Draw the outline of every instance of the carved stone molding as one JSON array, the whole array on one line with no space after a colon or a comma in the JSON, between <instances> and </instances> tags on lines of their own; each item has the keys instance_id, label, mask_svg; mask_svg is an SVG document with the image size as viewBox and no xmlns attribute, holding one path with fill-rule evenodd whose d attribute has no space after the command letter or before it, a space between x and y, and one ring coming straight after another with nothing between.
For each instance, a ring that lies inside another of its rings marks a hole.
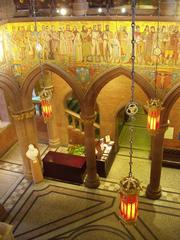
<instances>
[{"instance_id":1,"label":"carved stone molding","mask_svg":"<svg viewBox=\"0 0 180 240\"><path fill-rule=\"evenodd\" d=\"M27 110L16 113L13 113L11 110L11 116L13 119L13 120L17 121L21 121L26 119L30 119L30 118L34 117L35 113L35 110L33 106L32 108Z\"/></svg>"}]
</instances>

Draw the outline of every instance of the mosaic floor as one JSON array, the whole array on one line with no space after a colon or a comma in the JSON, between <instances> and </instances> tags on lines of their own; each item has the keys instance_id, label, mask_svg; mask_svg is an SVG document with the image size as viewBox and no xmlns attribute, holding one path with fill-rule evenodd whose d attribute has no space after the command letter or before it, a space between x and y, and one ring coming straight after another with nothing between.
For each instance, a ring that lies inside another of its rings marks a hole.
<instances>
[{"instance_id":1,"label":"mosaic floor","mask_svg":"<svg viewBox=\"0 0 180 240\"><path fill-rule=\"evenodd\" d=\"M118 240L122 239L126 240L180 240L180 203L179 170L173 169L164 169L166 177L162 177L163 194L159 200L153 201L145 198L143 190L141 193L139 208L139 216L136 225L128 225L119 220L118 213L118 184L121 173L124 176L126 169L122 171L121 167L127 163L127 159L118 154L107 179L102 178L99 189L88 189L81 185L76 185L50 180L46 180L39 184L35 185L23 178L21 160L17 144L13 148L0 159L0 202L5 207L8 212L5 222L12 224L14 228L14 235L16 240L31 240L29 239L42 240L50 239L59 240ZM134 167L136 171L136 165L140 165L139 169L140 173L136 172L138 176L142 177L149 172L149 164L148 160L137 160ZM50 149L45 145L41 144L39 145L42 157ZM66 152L66 148L60 147L54 151ZM118 171L120 172L115 171L119 163L119 156L122 164ZM145 187L149 176L142 180ZM172 183L174 175L174 182L173 188L168 183L168 179ZM146 171L142 174L143 164Z\"/></svg>"}]
</instances>

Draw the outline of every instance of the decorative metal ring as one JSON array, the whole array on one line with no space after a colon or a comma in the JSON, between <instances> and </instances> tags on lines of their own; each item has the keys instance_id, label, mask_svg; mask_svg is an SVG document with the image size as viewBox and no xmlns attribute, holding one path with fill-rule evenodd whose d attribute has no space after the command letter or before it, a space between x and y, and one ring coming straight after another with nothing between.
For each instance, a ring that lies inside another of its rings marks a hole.
<instances>
[{"instance_id":1,"label":"decorative metal ring","mask_svg":"<svg viewBox=\"0 0 180 240\"><path fill-rule=\"evenodd\" d=\"M138 111L138 107L137 103L133 102L130 102L127 106L125 112L126 110L126 114L129 116L134 116Z\"/></svg>"},{"instance_id":2,"label":"decorative metal ring","mask_svg":"<svg viewBox=\"0 0 180 240\"><path fill-rule=\"evenodd\" d=\"M154 47L153 54L158 57L159 56L160 56L162 52L160 48L158 47L156 47L155 49Z\"/></svg>"}]
</instances>

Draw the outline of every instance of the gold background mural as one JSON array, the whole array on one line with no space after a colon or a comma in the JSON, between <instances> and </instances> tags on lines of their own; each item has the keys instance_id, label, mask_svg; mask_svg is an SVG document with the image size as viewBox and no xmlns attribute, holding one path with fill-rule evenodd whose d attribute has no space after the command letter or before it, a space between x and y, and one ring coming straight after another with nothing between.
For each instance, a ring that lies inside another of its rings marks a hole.
<instances>
[{"instance_id":1,"label":"gold background mural","mask_svg":"<svg viewBox=\"0 0 180 240\"><path fill-rule=\"evenodd\" d=\"M83 83L87 83L97 77L97 75L115 66L121 65L131 68L131 22L109 21L67 21L63 22L37 22L37 34L34 30L34 22L18 23L8 23L0 27L0 55L0 64L2 69L10 71L22 82L23 76L35 65L39 63L39 60L36 48L37 43L39 43L41 62L53 62L74 76ZM179 68L180 66L180 40L179 23L171 22L161 22L159 30L159 43L162 53L159 59L158 68L159 73L158 76L157 87L164 89L169 88L178 81L180 74ZM156 58L152 52L157 45L157 22L136 22L136 23L135 35L136 43L135 49L136 55L136 70L146 76L153 83Z\"/></svg>"}]
</instances>

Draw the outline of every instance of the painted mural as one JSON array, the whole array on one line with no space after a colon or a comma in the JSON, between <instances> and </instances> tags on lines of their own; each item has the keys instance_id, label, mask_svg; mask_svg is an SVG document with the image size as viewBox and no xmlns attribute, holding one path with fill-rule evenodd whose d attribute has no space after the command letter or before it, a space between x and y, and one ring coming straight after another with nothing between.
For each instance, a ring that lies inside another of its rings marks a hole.
<instances>
[{"instance_id":1,"label":"painted mural","mask_svg":"<svg viewBox=\"0 0 180 240\"><path fill-rule=\"evenodd\" d=\"M131 22L109 21L80 21L67 21L63 22L38 22L37 27L38 33L34 32L34 22L18 23L8 23L0 27L0 49L4 49L0 53L0 62L1 68L12 72L21 82L25 74L35 65L39 63L39 60L36 48L38 42L39 44L41 62L52 62L60 66L66 71L76 77L82 84L86 84L97 77L97 75L115 66L124 66L131 67ZM158 64L158 76L157 87L161 89L168 89L180 79L180 34L179 23L167 22L161 22L159 33L159 46L162 52ZM157 22L136 22L135 34L136 70L148 78L153 85L156 58L152 52L157 45Z\"/></svg>"}]
</instances>

